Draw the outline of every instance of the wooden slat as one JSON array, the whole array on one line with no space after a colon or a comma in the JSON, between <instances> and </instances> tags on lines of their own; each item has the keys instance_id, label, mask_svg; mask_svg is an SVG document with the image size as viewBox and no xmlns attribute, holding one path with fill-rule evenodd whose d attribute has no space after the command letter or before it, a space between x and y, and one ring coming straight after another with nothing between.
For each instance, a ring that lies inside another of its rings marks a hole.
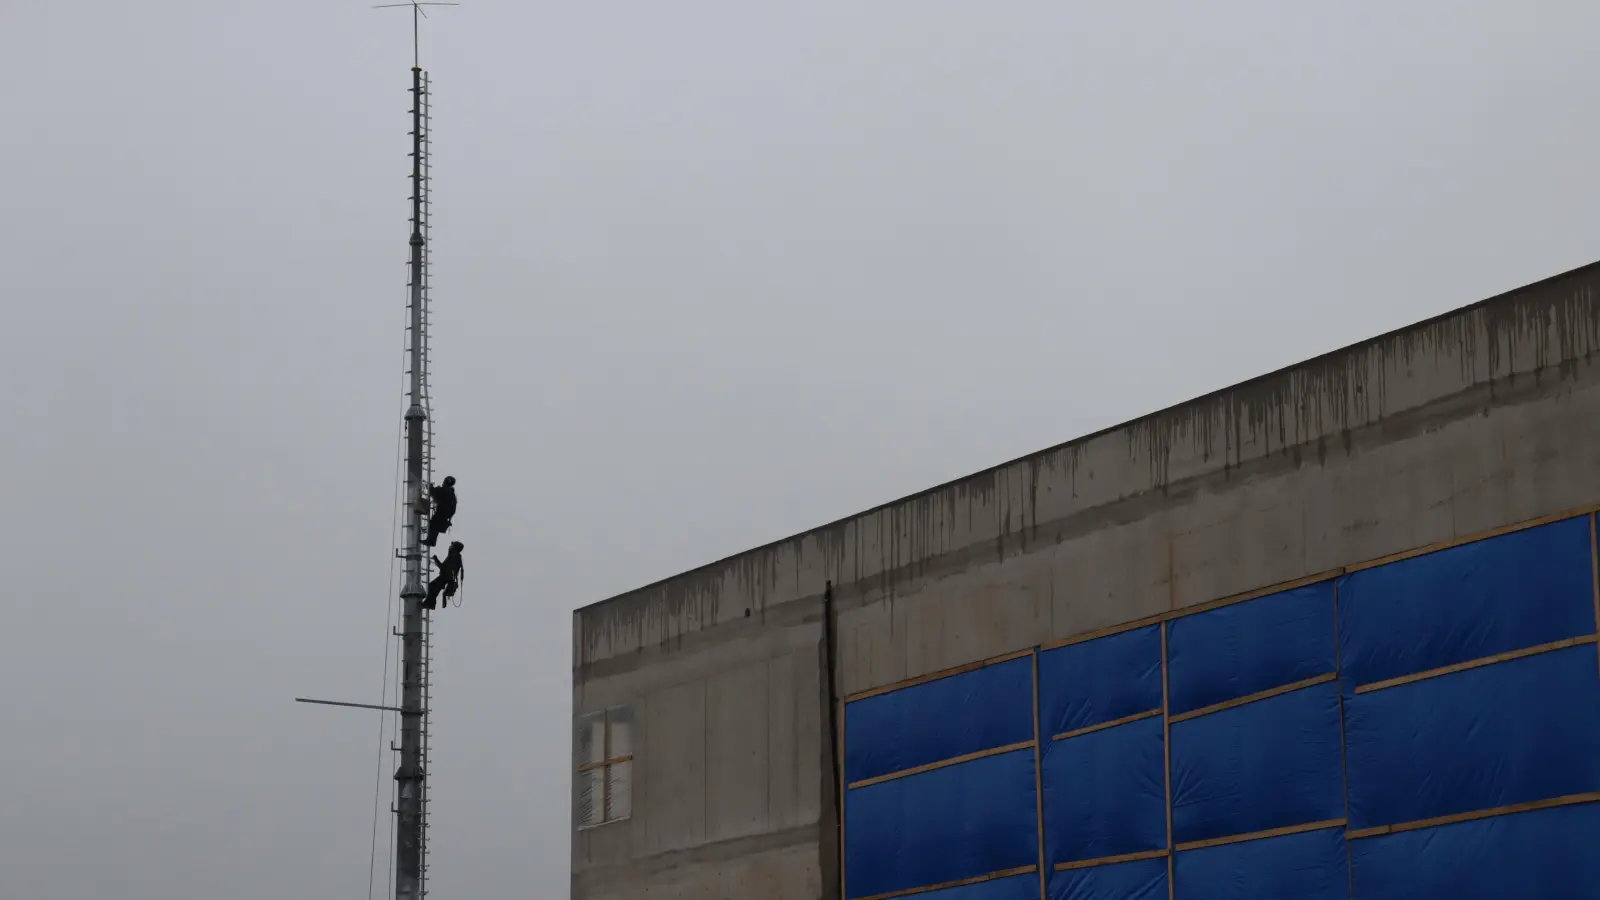
<instances>
[{"instance_id":1,"label":"wooden slat","mask_svg":"<svg viewBox=\"0 0 1600 900\"><path fill-rule=\"evenodd\" d=\"M1600 522L1596 514L1590 514L1591 547L1591 558L1594 610L1596 618L1596 629L1600 632L1600 535L1596 535L1600 528Z\"/></svg>"},{"instance_id":2,"label":"wooden slat","mask_svg":"<svg viewBox=\"0 0 1600 900\"><path fill-rule=\"evenodd\" d=\"M1026 656L1034 652L1032 648L1004 654L999 656L933 672L858 692L847 696L844 701L846 704L953 676L979 670L986 667L1012 661Z\"/></svg>"},{"instance_id":3,"label":"wooden slat","mask_svg":"<svg viewBox=\"0 0 1600 900\"><path fill-rule=\"evenodd\" d=\"M1242 834L1185 843L1177 845L1176 850L1181 852L1255 840L1284 836L1346 825L1347 819L1339 818Z\"/></svg>"},{"instance_id":4,"label":"wooden slat","mask_svg":"<svg viewBox=\"0 0 1600 900\"><path fill-rule=\"evenodd\" d=\"M1355 688L1354 694L1362 694L1504 662L1577 646L1596 643L1598 636L1591 634L1506 652L1359 686Z\"/></svg>"},{"instance_id":5,"label":"wooden slat","mask_svg":"<svg viewBox=\"0 0 1600 900\"><path fill-rule=\"evenodd\" d=\"M1042 744L1039 711L1040 692L1039 683L1039 658L1036 651L1032 656L1033 713L1036 792L1037 840L1037 853L1040 888L1040 900L1047 900L1045 833L1043 808L1042 759Z\"/></svg>"},{"instance_id":6,"label":"wooden slat","mask_svg":"<svg viewBox=\"0 0 1600 900\"><path fill-rule=\"evenodd\" d=\"M1175 900L1174 863L1172 848L1174 844L1171 763L1171 731L1168 640L1169 634L1169 624L1163 621L1160 634L1161 648L1162 701L1164 766L1163 776L1165 795L1167 876L1169 900Z\"/></svg>"},{"instance_id":7,"label":"wooden slat","mask_svg":"<svg viewBox=\"0 0 1600 900\"><path fill-rule=\"evenodd\" d=\"M1041 651L1053 650L1158 624L1166 619L1167 613L1162 613L1118 625L1109 626L1041 645Z\"/></svg>"},{"instance_id":8,"label":"wooden slat","mask_svg":"<svg viewBox=\"0 0 1600 900\"><path fill-rule=\"evenodd\" d=\"M975 877L868 896L859 900L895 900L895 898L913 896L934 891L966 886L1014 876L1032 873L1038 869L1038 865L1030 865L992 873Z\"/></svg>"},{"instance_id":9,"label":"wooden slat","mask_svg":"<svg viewBox=\"0 0 1600 900\"><path fill-rule=\"evenodd\" d=\"M577 771L581 773L603 768L612 765L624 762L629 762L633 760L633 756L631 754L603 760L598 762L585 764L578 767Z\"/></svg>"},{"instance_id":10,"label":"wooden slat","mask_svg":"<svg viewBox=\"0 0 1600 900\"><path fill-rule=\"evenodd\" d=\"M846 821L845 808L847 788L845 778L846 759L845 752L846 741L845 720L845 704L840 702L837 709L838 758L837 779L838 805L837 809L838 821L838 842L837 849L839 869L840 895L841 900L849 896L846 890ZM829 706L832 706L833 697L829 696Z\"/></svg>"},{"instance_id":11,"label":"wooden slat","mask_svg":"<svg viewBox=\"0 0 1600 900\"><path fill-rule=\"evenodd\" d=\"M1588 792L1540 800L1396 824L1349 830L1346 834L1347 839L1361 839L1500 816L1600 801L1600 792Z\"/></svg>"},{"instance_id":12,"label":"wooden slat","mask_svg":"<svg viewBox=\"0 0 1600 900\"><path fill-rule=\"evenodd\" d=\"M1343 689L1338 694L1339 733L1341 758L1341 792L1347 823L1349 819L1349 784L1346 740L1344 731L1345 713L1343 706ZM1333 607L1333 627L1335 658L1335 673L1342 671L1342 656L1339 637L1339 605L1340 593L1337 581L1334 586ZM1354 897L1353 866L1348 852L1346 852L1347 886L1347 896Z\"/></svg>"},{"instance_id":13,"label":"wooden slat","mask_svg":"<svg viewBox=\"0 0 1600 900\"><path fill-rule=\"evenodd\" d=\"M1162 715L1162 709L1158 708L1123 717L1113 720L1065 732L1052 736L1052 740L1057 741L1064 740L1084 735L1157 716Z\"/></svg>"},{"instance_id":14,"label":"wooden slat","mask_svg":"<svg viewBox=\"0 0 1600 900\"><path fill-rule=\"evenodd\" d=\"M1591 504L1586 506L1572 509L1520 522L1502 526L1384 556L1371 560L1346 566L1346 572L1354 572L1421 556L1458 546L1562 521L1584 515L1593 515L1600 506Z\"/></svg>"},{"instance_id":15,"label":"wooden slat","mask_svg":"<svg viewBox=\"0 0 1600 900\"><path fill-rule=\"evenodd\" d=\"M1024 749L1035 746L1035 741L1029 740L1004 746L977 751L959 756L853 782L848 785L850 791L884 782L912 776L979 759Z\"/></svg>"},{"instance_id":16,"label":"wooden slat","mask_svg":"<svg viewBox=\"0 0 1600 900\"><path fill-rule=\"evenodd\" d=\"M1170 619L1197 614L1314 584L1335 579L1347 570L1343 567L1336 568L1267 586L1178 609L1169 614Z\"/></svg>"},{"instance_id":17,"label":"wooden slat","mask_svg":"<svg viewBox=\"0 0 1600 900\"><path fill-rule=\"evenodd\" d=\"M1176 723L1256 702L1332 681L1337 677L1335 673L1326 673L1321 675L1225 701L1170 717L1170 722Z\"/></svg>"},{"instance_id":18,"label":"wooden slat","mask_svg":"<svg viewBox=\"0 0 1600 900\"><path fill-rule=\"evenodd\" d=\"M1054 866L1054 871L1067 871L1100 866L1166 857L1170 851L1163 849L1131 853L1070 862L1059 863Z\"/></svg>"}]
</instances>

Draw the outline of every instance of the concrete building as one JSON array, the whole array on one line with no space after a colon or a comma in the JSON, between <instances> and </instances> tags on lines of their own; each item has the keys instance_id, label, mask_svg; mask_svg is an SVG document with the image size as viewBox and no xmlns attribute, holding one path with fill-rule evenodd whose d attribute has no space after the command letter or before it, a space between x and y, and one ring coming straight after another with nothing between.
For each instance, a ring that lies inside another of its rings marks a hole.
<instances>
[{"instance_id":1,"label":"concrete building","mask_svg":"<svg viewBox=\"0 0 1600 900\"><path fill-rule=\"evenodd\" d=\"M1159 623L1193 610L1337 575L1349 567L1593 509L1600 499L1600 271L1600 262L580 609L574 615L575 766L571 896L580 900L726 898L803 900L841 895L841 711L847 698L1137 623Z\"/></svg>"}]
</instances>

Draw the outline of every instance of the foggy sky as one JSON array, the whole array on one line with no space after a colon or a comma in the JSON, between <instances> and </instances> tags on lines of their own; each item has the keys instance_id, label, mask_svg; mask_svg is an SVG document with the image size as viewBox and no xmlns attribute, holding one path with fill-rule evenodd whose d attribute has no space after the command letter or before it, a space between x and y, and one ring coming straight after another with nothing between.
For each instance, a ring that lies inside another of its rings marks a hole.
<instances>
[{"instance_id":1,"label":"foggy sky","mask_svg":"<svg viewBox=\"0 0 1600 900\"><path fill-rule=\"evenodd\" d=\"M1573 2L1107 3L936 0L570 3L469 0L425 23L423 59L435 82L434 377L439 472L459 477L466 606L443 613L437 630L431 887L438 898L566 897L572 608L1600 257L1600 83L1592 63L1600 4ZM8 900L365 898L380 740L377 713L296 706L297 694L376 703L382 688L404 317L410 14L343 0L0 2L0 363L8 621L0 630L0 896ZM381 897L389 842L386 781L377 854Z\"/></svg>"}]
</instances>

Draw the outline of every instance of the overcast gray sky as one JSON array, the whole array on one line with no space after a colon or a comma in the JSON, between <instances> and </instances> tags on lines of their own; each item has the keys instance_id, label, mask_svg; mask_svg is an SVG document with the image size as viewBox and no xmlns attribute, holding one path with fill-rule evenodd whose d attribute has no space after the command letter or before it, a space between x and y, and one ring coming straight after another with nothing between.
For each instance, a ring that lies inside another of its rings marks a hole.
<instances>
[{"instance_id":1,"label":"overcast gray sky","mask_svg":"<svg viewBox=\"0 0 1600 900\"><path fill-rule=\"evenodd\" d=\"M440 466L460 479L459 537L468 544L466 606L442 615L437 654L432 881L437 896L480 899L566 896L570 612L574 607L1600 257L1600 82L1593 63L1600 3L1573 2L1101 3L936 0L562 3L470 0L426 25L423 56L435 79L435 388ZM4 302L0 466L9 500L0 535L12 555L0 639L0 897L13 900L365 897L379 740L376 714L295 706L296 694L374 702L381 691L404 312L409 14L342 0L0 2L0 302Z\"/></svg>"}]
</instances>

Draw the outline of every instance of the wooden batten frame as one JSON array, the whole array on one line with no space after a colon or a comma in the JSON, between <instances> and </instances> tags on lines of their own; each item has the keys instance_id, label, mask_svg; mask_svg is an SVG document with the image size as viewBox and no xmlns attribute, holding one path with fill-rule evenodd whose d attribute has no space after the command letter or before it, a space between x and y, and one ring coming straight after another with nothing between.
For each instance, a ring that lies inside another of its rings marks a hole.
<instances>
[{"instance_id":1,"label":"wooden batten frame","mask_svg":"<svg viewBox=\"0 0 1600 900\"><path fill-rule=\"evenodd\" d=\"M1235 698L1169 717L1170 722L1175 723L1201 717L1333 681L1337 678L1337 673L1331 672Z\"/></svg>"},{"instance_id":2,"label":"wooden batten frame","mask_svg":"<svg viewBox=\"0 0 1600 900\"><path fill-rule=\"evenodd\" d=\"M1347 749L1347 742L1344 731L1345 721L1345 711L1343 705L1343 689L1337 692L1338 702L1339 741L1341 756L1341 795L1344 803L1345 819L1349 822L1349 787ZM1335 673L1342 673L1342 658L1339 623L1339 586L1335 581L1333 601L1333 627L1335 666ZM1347 884L1348 896L1354 897L1353 864L1347 846L1345 850L1347 873Z\"/></svg>"},{"instance_id":3,"label":"wooden batten frame","mask_svg":"<svg viewBox=\"0 0 1600 900\"><path fill-rule=\"evenodd\" d=\"M1269 838L1285 836L1344 826L1348 820L1339 818L1271 829L1178 844L1175 849L1179 852L1202 849Z\"/></svg>"},{"instance_id":4,"label":"wooden batten frame","mask_svg":"<svg viewBox=\"0 0 1600 900\"><path fill-rule=\"evenodd\" d=\"M999 879L1032 873L1039 868L1036 864L1000 871L974 877L869 896L859 900L897 900L897 898L914 896L935 891L972 885Z\"/></svg>"},{"instance_id":5,"label":"wooden batten frame","mask_svg":"<svg viewBox=\"0 0 1600 900\"><path fill-rule=\"evenodd\" d=\"M1359 686L1352 692L1358 695L1514 660L1583 645L1596 643L1600 638L1595 633L1496 654Z\"/></svg>"},{"instance_id":6,"label":"wooden batten frame","mask_svg":"<svg viewBox=\"0 0 1600 900\"><path fill-rule=\"evenodd\" d=\"M1154 850L1137 852L1055 864L1054 870L1059 872L1152 859L1168 857L1170 852L1166 848Z\"/></svg>"},{"instance_id":7,"label":"wooden batten frame","mask_svg":"<svg viewBox=\"0 0 1600 900\"><path fill-rule=\"evenodd\" d=\"M847 695L844 701L847 704L945 678L1020 659L1034 653L1033 647L994 657L933 672Z\"/></svg>"},{"instance_id":8,"label":"wooden batten frame","mask_svg":"<svg viewBox=\"0 0 1600 900\"><path fill-rule=\"evenodd\" d=\"M839 866L839 900L846 900L848 896L846 889L846 812L847 787L844 775L846 768L845 743L846 739L845 724L845 705L842 701L838 706L837 715L837 725L839 762L837 772L838 814L838 843L837 850Z\"/></svg>"},{"instance_id":9,"label":"wooden batten frame","mask_svg":"<svg viewBox=\"0 0 1600 900\"><path fill-rule=\"evenodd\" d=\"M1036 741L1030 740L1007 745L980 750L898 771L876 776L850 783L847 787L852 790L916 775L967 762L1029 748L1036 746Z\"/></svg>"},{"instance_id":10,"label":"wooden batten frame","mask_svg":"<svg viewBox=\"0 0 1600 900\"><path fill-rule=\"evenodd\" d=\"M1600 800L1600 792L1582 793L1467 812L1396 824L1349 830L1346 834L1347 840L1356 840L1507 815L1596 802Z\"/></svg>"},{"instance_id":11,"label":"wooden batten frame","mask_svg":"<svg viewBox=\"0 0 1600 900\"><path fill-rule=\"evenodd\" d=\"M1186 617L1237 604L1336 579L1347 571L1343 566L1283 582L1173 610L1165 615L1170 620Z\"/></svg>"},{"instance_id":12,"label":"wooden batten frame","mask_svg":"<svg viewBox=\"0 0 1600 900\"><path fill-rule=\"evenodd\" d=\"M1175 845L1173 825L1171 731L1168 643L1168 623L1164 620L1161 624L1160 639L1162 690L1163 741L1166 836L1167 875L1169 900L1175 900L1175 889L1173 849Z\"/></svg>"},{"instance_id":13,"label":"wooden batten frame","mask_svg":"<svg viewBox=\"0 0 1600 900\"><path fill-rule=\"evenodd\" d=\"M582 765L578 767L577 772L582 773L604 768L613 765L626 762L631 762L634 757L630 754L620 756Z\"/></svg>"},{"instance_id":14,"label":"wooden batten frame","mask_svg":"<svg viewBox=\"0 0 1600 900\"><path fill-rule=\"evenodd\" d=\"M1088 726L1053 735L1051 740L1059 741L1073 738L1162 715L1163 710L1158 708L1133 714L1109 721Z\"/></svg>"},{"instance_id":15,"label":"wooden batten frame","mask_svg":"<svg viewBox=\"0 0 1600 900\"><path fill-rule=\"evenodd\" d=\"M1043 751L1039 711L1040 707L1039 660L1037 652L1031 653L1032 663L1033 709L1035 772L1038 860L1040 891L1040 900L1047 900L1047 879L1045 841L1045 825L1043 809L1042 758Z\"/></svg>"},{"instance_id":16,"label":"wooden batten frame","mask_svg":"<svg viewBox=\"0 0 1600 900\"><path fill-rule=\"evenodd\" d=\"M1105 627L1043 644L1040 648L1041 652L1057 649L1159 624L1167 619L1170 614L1162 613L1121 624Z\"/></svg>"}]
</instances>

